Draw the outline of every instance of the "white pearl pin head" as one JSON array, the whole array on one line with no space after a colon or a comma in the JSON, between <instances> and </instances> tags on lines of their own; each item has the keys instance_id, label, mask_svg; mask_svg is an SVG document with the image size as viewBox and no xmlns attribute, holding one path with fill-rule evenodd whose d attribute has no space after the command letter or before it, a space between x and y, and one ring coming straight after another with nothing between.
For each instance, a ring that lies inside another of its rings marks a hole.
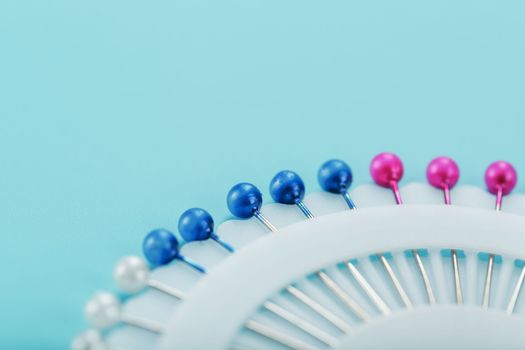
<instances>
[{"instance_id":1,"label":"white pearl pin head","mask_svg":"<svg viewBox=\"0 0 525 350\"><path fill-rule=\"evenodd\" d=\"M85 316L88 321L94 328L101 329L109 328L116 324L120 319L121 307L120 303L113 294L106 292L100 292L88 301L85 307Z\"/></svg>"},{"instance_id":2,"label":"white pearl pin head","mask_svg":"<svg viewBox=\"0 0 525 350\"><path fill-rule=\"evenodd\" d=\"M150 272L145 260L137 256L126 256L117 263L113 272L113 276L118 288L124 292L131 294L137 293L145 288L148 283Z\"/></svg>"}]
</instances>

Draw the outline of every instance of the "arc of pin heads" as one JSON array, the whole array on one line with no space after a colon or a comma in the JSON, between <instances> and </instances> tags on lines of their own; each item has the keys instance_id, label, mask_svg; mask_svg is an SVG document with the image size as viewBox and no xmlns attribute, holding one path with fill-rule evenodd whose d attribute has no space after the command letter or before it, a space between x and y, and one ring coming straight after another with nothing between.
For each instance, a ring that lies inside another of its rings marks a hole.
<instances>
[{"instance_id":1,"label":"arc of pin heads","mask_svg":"<svg viewBox=\"0 0 525 350\"><path fill-rule=\"evenodd\" d=\"M487 268L485 287L483 295L483 306L487 308L490 300L490 288L492 277L495 254L489 254L489 260ZM161 332L161 327L153 326L153 323L145 322L139 318L138 319L131 315L121 314L121 321L133 325L156 332ZM506 312L510 313L513 312L518 294L525 278L525 267L523 267L517 284ZM256 211L254 215L258 219L271 231L277 230L260 212ZM307 218L313 218L314 216L300 199L296 204ZM503 195L503 190L499 189L496 195L496 201L495 210L500 212ZM395 199L397 204L403 204L396 181L391 186L394 192ZM187 263L204 273L206 272L204 268L199 269L197 264L179 254L177 258ZM416 249L412 251L416 258L416 262L422 271L423 277L425 277L423 264ZM450 205L450 188L446 184L443 189L445 194L445 203ZM355 205L346 191L343 195L350 209L355 209ZM216 236L212 238L218 242L231 252L235 250ZM457 271L457 255L455 250L451 250L453 263ZM154 281L149 281L148 285L153 288L157 288L161 290ZM458 304L461 298L461 288L457 294L457 298ZM183 296L170 293L174 296L183 299ZM457 276L456 280L460 280L458 271ZM379 258L386 260L382 254ZM431 285L425 281L425 285ZM320 271L317 275L321 276ZM326 341L325 344L330 345Z\"/></svg>"},{"instance_id":2,"label":"arc of pin heads","mask_svg":"<svg viewBox=\"0 0 525 350\"><path fill-rule=\"evenodd\" d=\"M424 266L418 253L417 250L413 250L416 261L422 274L428 291L430 286L428 279L428 277L424 271ZM490 294L490 282L492 274L492 269L494 256L491 254L489 257L489 261L487 273L487 280L489 283L485 285ZM265 218L258 211L253 214L270 230L276 232L276 228ZM307 218L313 218L314 216L300 199L296 204ZM397 186L397 182L392 182L391 186L393 190L397 204L401 204L402 200ZM498 191L497 197L496 210L501 210L501 204L502 192ZM450 204L450 198L449 187L445 186L444 188L446 204ZM346 196L344 195L345 199L349 199L347 203L350 209L354 209L355 205L351 199L347 192L345 192ZM455 256L456 264L457 267L457 256L453 250L452 252L453 260ZM523 275L520 279L522 284L525 277L525 269ZM431 290L430 288L429 299L432 304ZM484 304L488 300L484 292ZM386 259L382 255L383 264ZM461 298L457 297L458 301Z\"/></svg>"}]
</instances>

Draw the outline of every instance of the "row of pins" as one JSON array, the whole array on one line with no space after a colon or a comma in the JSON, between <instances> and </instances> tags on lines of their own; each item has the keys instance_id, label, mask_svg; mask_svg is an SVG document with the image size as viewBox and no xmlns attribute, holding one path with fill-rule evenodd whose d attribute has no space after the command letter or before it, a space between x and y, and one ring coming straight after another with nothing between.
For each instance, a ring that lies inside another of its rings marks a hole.
<instances>
[{"instance_id":1,"label":"row of pins","mask_svg":"<svg viewBox=\"0 0 525 350\"><path fill-rule=\"evenodd\" d=\"M132 295L150 287L181 301L187 297L184 291L155 279L151 275L151 269L177 262L187 264L199 274L208 274L207 268L180 253L181 243L172 232L166 229L155 229L148 233L144 239L142 246L145 259L137 256L129 256L120 260L114 270L114 277L117 285L122 292ZM107 332L119 324L125 324L159 334L165 331L165 325L123 312L121 301L112 293L99 293L86 303L85 312L87 320L96 331L87 332L75 339L72 346L73 350L102 349L107 348L99 331ZM278 228L261 211L263 201L261 192L254 184L240 183L232 187L227 196L227 204L231 214L240 219L257 218L269 232L279 232ZM185 242L212 240L229 253L234 254L237 249L217 235L214 230L214 220L206 210L199 208L190 208L179 217L178 232ZM270 193L273 200L278 203L296 206L307 220L316 217L303 201L305 190L304 182L296 172L285 170L276 174L270 183ZM319 184L324 191L341 195L349 210L357 210L358 204L353 201L348 192L353 180L351 168L342 160L329 160L320 167L318 174ZM401 160L393 153L382 153L373 158L370 167L371 177L377 185L391 189L396 203L402 205L403 201L399 186L404 170ZM457 183L461 172L455 161L447 157L438 157L429 163L426 174L429 184L443 191L444 205L452 205L451 190ZM516 171L509 162L498 161L491 164L485 172L485 181L489 192L495 195L495 211L501 211L504 196L512 191L517 181ZM263 308L317 339L329 347L335 347L335 340L291 311L271 301L263 303ZM288 294L345 333L351 328L348 324L316 300L294 285L290 285L284 288ZM292 349L313 349L312 346L277 329L254 320L246 320L245 328ZM320 269L314 273L326 288L362 321L367 322L370 316L336 281ZM391 314L391 309L352 261L344 262L351 274L379 312L385 316ZM387 253L378 252L375 257L386 273L393 289L406 308L413 308L413 303L392 266ZM421 255L421 247L414 247L408 251L415 264L426 294L428 304L432 305L437 302L430 278ZM497 254L486 252L487 267L482 292L482 308L489 308L492 281ZM463 304L463 292L458 259L461 253L459 249L451 248L448 255L452 262L455 300L457 304ZM525 277L525 267L523 267L508 304L507 313L513 314Z\"/></svg>"}]
</instances>

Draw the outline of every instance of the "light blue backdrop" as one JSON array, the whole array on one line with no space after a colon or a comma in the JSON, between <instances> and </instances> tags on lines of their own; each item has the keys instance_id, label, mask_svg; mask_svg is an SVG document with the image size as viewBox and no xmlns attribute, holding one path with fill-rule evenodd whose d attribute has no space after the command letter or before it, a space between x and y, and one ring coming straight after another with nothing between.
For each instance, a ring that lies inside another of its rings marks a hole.
<instances>
[{"instance_id":1,"label":"light blue backdrop","mask_svg":"<svg viewBox=\"0 0 525 350\"><path fill-rule=\"evenodd\" d=\"M491 161L502 157L514 162L519 171L525 172L524 148L525 8L524 1L409 1L135 1L3 0L0 4L0 221L2 245L0 348L5 349L66 349L72 336L86 326L81 314L84 302L96 289L112 289L111 268L123 254L140 253L141 238L151 228L161 226L174 229L179 214L190 206L205 206L219 221L227 216L224 196L231 185L240 180L252 181L267 191L268 182L275 172L286 167L301 173L310 190L319 188L314 177L321 162L330 157L342 157L354 167L356 183L369 183L368 164L372 156L385 149L397 152L406 163L406 180L424 180L424 168L431 157L443 154L455 157L463 170L461 182L481 185L484 168Z\"/></svg>"}]
</instances>

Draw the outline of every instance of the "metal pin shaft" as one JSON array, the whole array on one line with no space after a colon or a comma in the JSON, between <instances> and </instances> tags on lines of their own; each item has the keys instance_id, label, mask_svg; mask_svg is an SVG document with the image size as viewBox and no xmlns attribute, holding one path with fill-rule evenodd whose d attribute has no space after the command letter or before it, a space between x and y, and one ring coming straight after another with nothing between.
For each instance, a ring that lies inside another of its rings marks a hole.
<instances>
[{"instance_id":1,"label":"metal pin shaft","mask_svg":"<svg viewBox=\"0 0 525 350\"><path fill-rule=\"evenodd\" d=\"M410 299L405 291L396 275L387 259L386 258L383 254L377 254L377 256L381 262L390 278L394 286L406 308L412 308L412 303Z\"/></svg>"},{"instance_id":2,"label":"metal pin shaft","mask_svg":"<svg viewBox=\"0 0 525 350\"><path fill-rule=\"evenodd\" d=\"M525 265L524 265L521 270L519 277L517 281L507 308L506 311L507 314L510 315L514 312L515 307L525 279Z\"/></svg>"},{"instance_id":3,"label":"metal pin shaft","mask_svg":"<svg viewBox=\"0 0 525 350\"><path fill-rule=\"evenodd\" d=\"M182 300L186 298L186 294L180 290L176 288L170 286L160 281L153 279L149 279L148 282L148 286L169 295L174 297L180 300Z\"/></svg>"},{"instance_id":4,"label":"metal pin shaft","mask_svg":"<svg viewBox=\"0 0 525 350\"><path fill-rule=\"evenodd\" d=\"M458 261L457 251L453 248L451 251L451 256L453 269L454 279L455 291L456 303L459 305L463 304L463 297L461 283L460 273Z\"/></svg>"},{"instance_id":5,"label":"metal pin shaft","mask_svg":"<svg viewBox=\"0 0 525 350\"><path fill-rule=\"evenodd\" d=\"M298 300L303 303L314 311L322 317L331 323L341 331L344 333L348 333L351 329L350 325L337 316L320 304L315 301L310 297L306 294L297 288L293 286L286 287L286 291L296 298Z\"/></svg>"},{"instance_id":6,"label":"metal pin shaft","mask_svg":"<svg viewBox=\"0 0 525 350\"><path fill-rule=\"evenodd\" d=\"M272 302L268 301L263 304L263 307L269 311L285 320L296 327L302 330L306 333L332 348L336 347L338 343L337 339L305 320L291 312Z\"/></svg>"},{"instance_id":7,"label":"metal pin shaft","mask_svg":"<svg viewBox=\"0 0 525 350\"><path fill-rule=\"evenodd\" d=\"M268 229L272 232L276 232L277 230L278 229L259 211L255 211L254 215L256 219L257 219Z\"/></svg>"},{"instance_id":8,"label":"metal pin shaft","mask_svg":"<svg viewBox=\"0 0 525 350\"><path fill-rule=\"evenodd\" d=\"M486 309L489 307L490 301L491 286L492 282L493 272L494 258L495 258L494 254L489 254L484 287L482 301L482 307Z\"/></svg>"},{"instance_id":9,"label":"metal pin shaft","mask_svg":"<svg viewBox=\"0 0 525 350\"><path fill-rule=\"evenodd\" d=\"M391 312L390 308L387 305L379 295L358 270L353 263L347 262L346 264L351 274L375 305L382 315L389 315Z\"/></svg>"},{"instance_id":10,"label":"metal pin shaft","mask_svg":"<svg viewBox=\"0 0 525 350\"><path fill-rule=\"evenodd\" d=\"M326 273L322 271L318 271L316 274L325 285L356 315L363 321L369 321L370 317L366 311L355 301L330 277Z\"/></svg>"},{"instance_id":11,"label":"metal pin shaft","mask_svg":"<svg viewBox=\"0 0 525 350\"><path fill-rule=\"evenodd\" d=\"M431 286L430 280L425 268L420 255L417 249L413 249L412 252L414 256L417 265L420 273L423 280L427 295L428 299L430 305L434 305L436 302L435 296L433 292L433 290Z\"/></svg>"}]
</instances>

